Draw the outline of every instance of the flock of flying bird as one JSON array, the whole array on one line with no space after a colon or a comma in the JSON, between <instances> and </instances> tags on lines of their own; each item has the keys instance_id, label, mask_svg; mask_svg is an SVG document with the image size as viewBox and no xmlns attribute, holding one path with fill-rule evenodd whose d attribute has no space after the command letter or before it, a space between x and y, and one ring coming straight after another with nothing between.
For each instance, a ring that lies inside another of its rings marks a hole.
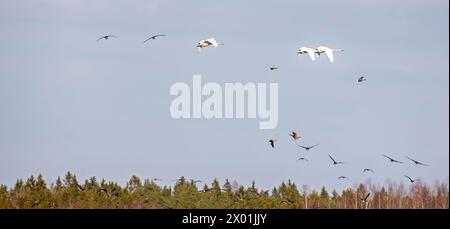
<instances>
[{"instance_id":1,"label":"flock of flying bird","mask_svg":"<svg viewBox=\"0 0 450 229\"><path fill-rule=\"evenodd\" d=\"M343 52L343 49L335 48L331 48L324 46L320 46L315 49L303 46L296 51L299 56L306 54L309 56L312 61L314 61L323 54L325 54L330 62L334 62L334 52ZM210 38L208 39L200 40L196 46L199 52L204 48L211 46L216 47L220 46L225 44L217 41L215 38ZM156 38L166 36L165 34L158 34L156 35L152 35L142 42L145 43L151 40L155 40ZM300 145L296 143L295 144L299 147L307 151L319 145L317 144L309 146ZM295 142L301 138L299 134L293 131L290 135L293 141ZM332 160L332 165L344 164L345 162L337 160L330 155L327 156ZM413 159L407 156L406 158L415 164L415 165L428 166L428 165ZM384 154L381 155L388 159L392 163L398 163L403 164L404 162L394 159ZM114 35L106 35L97 39L97 41L103 40L107 40L111 38L119 38ZM403 176L407 178L410 184L421 180L419 179L414 179L409 176L405 175ZM273 148L275 148L276 139L271 139L267 142ZM373 169L369 168L364 168L362 172L365 173L375 173ZM358 83L361 83L367 80L364 76L360 76L357 80ZM370 195L369 193L362 198L361 197L361 201L367 202ZM299 157L298 160L310 162L306 157ZM190 179L191 182L195 184L201 182L201 180ZM346 179L350 179L346 176L339 176L337 180ZM270 70L273 71L279 68L271 65ZM163 179L155 178L151 181L161 181ZM173 181L180 181L180 179L176 179Z\"/></svg>"},{"instance_id":2,"label":"flock of flying bird","mask_svg":"<svg viewBox=\"0 0 450 229\"><path fill-rule=\"evenodd\" d=\"M416 160L408 156L405 157L416 165L426 166L430 166L429 165ZM395 159L384 154L381 155L386 158L392 163L396 163L403 164L404 162ZM317 144L310 146L305 146L295 143L298 147L302 148L307 151L308 151L317 146L319 145ZM327 156L331 159L333 165L345 164L345 162L337 160L330 155ZM293 141L297 141L301 138L299 134L298 133L293 131L290 135L291 136ZM268 139L268 144L273 148L275 148L275 142L278 140L274 139L270 139L269 141ZM417 181L420 181L420 179L413 179L407 175L403 175L412 183L413 183ZM362 172L364 173L368 172L375 173L373 169L369 168L364 168ZM301 160L309 162L309 160L305 157L299 157L298 160ZM339 176L338 179L348 179L348 177L344 176Z\"/></svg>"},{"instance_id":3,"label":"flock of flying bird","mask_svg":"<svg viewBox=\"0 0 450 229\"><path fill-rule=\"evenodd\" d=\"M330 62L334 62L334 52L343 52L343 49L339 49L331 48L323 46L320 46L315 49L306 47L301 47L297 52L299 56L301 55L308 54L312 61L315 61L321 54L325 54ZM330 155L327 156L332 160L332 166L346 163L342 161L338 161ZM298 133L293 131L290 135L293 141L297 141L301 137ZM413 159L407 156L406 158L415 164L415 165L428 166L428 165ZM300 145L296 143L297 146L302 148L307 151L317 146L317 144L310 146L306 146ZM382 153L382 156L388 159L393 163L404 163L394 159ZM276 139L270 139L267 143L273 148L275 148ZM415 180L409 176L405 175L403 176L407 178L410 183L416 182L421 180L417 178ZM373 169L369 168L364 168L362 172L365 173L375 173ZM360 76L357 80L358 83L361 83L367 80L364 76ZM371 193L366 194L361 200L366 203ZM307 158L303 156L298 158L299 161L305 161L310 162ZM346 176L339 176L337 179L339 180L344 179L350 179ZM272 68L269 70L274 70L278 68L276 67Z\"/></svg>"},{"instance_id":4,"label":"flock of flying bird","mask_svg":"<svg viewBox=\"0 0 450 229\"><path fill-rule=\"evenodd\" d=\"M205 48L212 45L212 46L217 47L220 45L224 45L224 43L216 41L214 38L210 38L208 39L207 39L199 41L196 47L197 47L199 52L201 52L203 48ZM101 37L97 39L97 42L104 39L105 40L107 40L111 38L119 38L115 35L110 34L110 35L101 36ZM154 40L159 37L166 36L166 34L158 34L150 37L143 41L143 43L145 43L150 40ZM270 70L273 70L278 69L276 68L272 69Z\"/></svg>"},{"instance_id":5,"label":"flock of flying bird","mask_svg":"<svg viewBox=\"0 0 450 229\"><path fill-rule=\"evenodd\" d=\"M334 56L333 52L341 52L345 50L341 49L335 49L323 46L320 46L315 49L310 48L306 47L302 47L298 50L298 54L300 55L307 54L309 55L312 61L315 61L316 57L320 56L321 54L325 54L328 58L330 62L334 62Z\"/></svg>"},{"instance_id":6,"label":"flock of flying bird","mask_svg":"<svg viewBox=\"0 0 450 229\"><path fill-rule=\"evenodd\" d=\"M425 166L429 166L429 165L416 160L408 156L406 156L406 158L416 165ZM334 158L330 155L328 153L328 157L332 160L332 165L336 165L345 164L345 162L343 161L339 161ZM319 145L317 144L310 146L305 146L295 143L295 145L307 151L308 151L317 146ZM395 159L384 154L381 155L386 158L392 163L396 163L403 164L404 162ZM292 139L294 142L300 139L301 138L299 134L298 133L293 131L290 135ZM410 183L412 183L420 181L421 180L417 178L415 179L411 178L410 176L404 175L405 179L406 177ZM364 197L359 199L363 202L367 204L370 193L367 193ZM278 140L274 139L270 139L269 141L268 139L268 144L273 148L275 148L275 142ZM362 172L363 173L375 173L374 169L368 168L364 168ZM337 178L339 180L343 180L350 179L346 176L342 175ZM297 159L299 160L309 162L307 158L302 156ZM359 79L358 82L362 82Z\"/></svg>"}]
</instances>

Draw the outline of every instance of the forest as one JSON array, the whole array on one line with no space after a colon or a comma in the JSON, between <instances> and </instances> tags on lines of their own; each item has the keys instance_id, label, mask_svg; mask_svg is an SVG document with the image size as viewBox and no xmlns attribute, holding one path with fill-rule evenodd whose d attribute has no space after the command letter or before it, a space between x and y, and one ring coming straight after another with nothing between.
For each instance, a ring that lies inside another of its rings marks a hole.
<instances>
[{"instance_id":1,"label":"forest","mask_svg":"<svg viewBox=\"0 0 450 229\"><path fill-rule=\"evenodd\" d=\"M156 179L148 179L142 180L134 174L129 180L124 187L115 182L102 180L98 181L96 177L92 177L82 182L78 181L75 174L67 172L63 179L59 177L53 182L48 184L42 175L28 177L25 181L18 179L14 186L9 188L5 185L0 185L0 209L27 209L31 208L46 209L135 209L211 209L215 208L226 209L401 209L449 209L449 192L447 184L438 182L431 186L421 182L416 182L406 188L404 184L389 182L382 186L369 183L356 185L352 188L343 189L339 194L336 190L327 191L324 187L319 190L309 190L308 186L304 185L300 188L292 181L282 182L279 186L269 190L258 189L254 181L249 188L227 180L221 185L217 179L209 185L205 184L197 188L197 182L183 177L177 180L174 186L159 186Z\"/></svg>"}]
</instances>

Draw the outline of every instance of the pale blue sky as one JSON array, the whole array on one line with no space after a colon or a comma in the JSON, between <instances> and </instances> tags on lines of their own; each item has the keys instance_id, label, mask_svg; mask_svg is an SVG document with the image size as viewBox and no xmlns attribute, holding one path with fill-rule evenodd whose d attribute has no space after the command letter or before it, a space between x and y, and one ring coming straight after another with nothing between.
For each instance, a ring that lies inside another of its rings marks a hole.
<instances>
[{"instance_id":1,"label":"pale blue sky","mask_svg":"<svg viewBox=\"0 0 450 229\"><path fill-rule=\"evenodd\" d=\"M370 178L376 184L387 180L404 181L404 174L419 178L432 184L437 180L449 183L449 59L448 30L449 4L447 0L421 1L386 0L360 1L355 0L341 1L166 1L48 0L34 1L0 0L0 183L12 185L16 179L39 173L52 180L70 170L83 179L93 175L124 184L133 173L143 178L159 177L165 179L161 184L173 184L170 180L182 176L210 181L214 178L235 180L247 186L254 179L259 187L270 188L290 179L301 185L341 189ZM169 95L170 86L177 81L191 84L193 74L201 74L204 82L279 82L279 126L273 130L258 130L258 120L173 120L169 112L169 106L174 97ZM307 56L297 57L296 50L302 46L316 47L320 45L345 49L331 64L323 57L312 63ZM197 40L214 37L226 45L198 53L195 47ZM387 154L405 162L407 156L429 163L431 167L418 167L411 164L393 165L380 155ZM319 143L318 147L306 153L291 142L288 134L295 129L303 136L299 143L307 145ZM331 166L328 153L348 163L338 167ZM150 35L164 33L169 35L143 45L142 41ZM94 42L99 36L115 33L120 38L101 42ZM265 143L270 138L279 138L275 150ZM374 168L374 175L361 174L364 167ZM299 155L308 156L310 163L296 162ZM356 80L362 74L369 79L358 86ZM268 72L269 65L280 66L278 71ZM351 177L349 181L337 181L339 175Z\"/></svg>"}]
</instances>

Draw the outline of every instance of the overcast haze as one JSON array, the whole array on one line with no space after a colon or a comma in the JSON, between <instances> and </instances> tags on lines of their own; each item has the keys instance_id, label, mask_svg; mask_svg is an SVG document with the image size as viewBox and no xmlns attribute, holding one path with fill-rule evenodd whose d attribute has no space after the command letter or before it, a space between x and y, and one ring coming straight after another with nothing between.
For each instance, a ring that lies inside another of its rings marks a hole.
<instances>
[{"instance_id":1,"label":"overcast haze","mask_svg":"<svg viewBox=\"0 0 450 229\"><path fill-rule=\"evenodd\" d=\"M290 179L301 185L341 189L371 179L373 183L383 184L387 179L405 182L404 174L419 178L431 184L437 181L449 182L449 23L449 2L444 0L426 1L295 1L89 1L85 0L69 1L45 0L40 1L0 0L0 184L13 185L16 179L40 173L52 181L70 170L82 179L95 176L124 184L133 173L143 178L163 178L162 184L174 184L171 180L183 176L211 182L212 178L236 180L241 184L248 185L255 179L258 187L270 188ZM169 94L170 86L178 81L192 85L192 74L201 74L203 82L267 82L279 82L279 126L272 130L258 130L258 119L206 120L172 119L168 108L174 97ZM344 53L337 53L333 64L322 56L313 63L308 56L296 56L300 46L316 47L320 45L345 49ZM197 53L196 42L213 36L226 44L218 48L207 48L201 53ZM289 132L296 131L303 135L298 144L319 146L306 153L291 142ZM391 164L380 154L386 154L407 163L400 165ZM414 166L405 155L431 165L427 167ZM143 44L144 39L160 32L168 35ZM347 163L340 166L332 166L328 154ZM96 42L97 37L113 33L119 38ZM270 137L279 139L274 150L266 142ZM375 175L363 174L362 168L374 168ZM359 84L355 81L362 74L369 80ZM301 155L310 159L309 163L295 161ZM349 176L349 181L337 181L339 175ZM272 65L280 67L276 72L267 70Z\"/></svg>"}]
</instances>

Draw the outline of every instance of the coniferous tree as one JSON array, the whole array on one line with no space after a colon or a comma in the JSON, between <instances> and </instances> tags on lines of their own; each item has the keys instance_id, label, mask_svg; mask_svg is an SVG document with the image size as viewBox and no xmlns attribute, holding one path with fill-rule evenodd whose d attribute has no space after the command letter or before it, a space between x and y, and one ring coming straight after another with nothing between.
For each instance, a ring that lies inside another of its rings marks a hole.
<instances>
[{"instance_id":1,"label":"coniferous tree","mask_svg":"<svg viewBox=\"0 0 450 229\"><path fill-rule=\"evenodd\" d=\"M320 200L319 204L319 208L327 208L331 207L329 205L330 200L329 202L329 195L324 186L322 188L319 196Z\"/></svg>"},{"instance_id":2,"label":"coniferous tree","mask_svg":"<svg viewBox=\"0 0 450 229\"><path fill-rule=\"evenodd\" d=\"M6 185L0 185L0 209L5 209L12 208L11 198Z\"/></svg>"},{"instance_id":3,"label":"coniferous tree","mask_svg":"<svg viewBox=\"0 0 450 229\"><path fill-rule=\"evenodd\" d=\"M115 182L102 180L98 183L96 177L91 177L80 184L74 174L68 171L62 180L59 176L49 187L41 174L36 177L32 175L24 182L19 178L11 190L4 185L0 185L0 208L228 208L334 208L361 208L441 208L448 209L449 201L448 185L443 183L437 183L432 187L424 183L418 182L406 187L401 183L388 182L386 186L378 187L369 183L356 185L354 189L348 188L339 193L332 189L331 196L323 186L318 193L315 189L310 192L308 187L304 185L301 193L295 183L289 180L273 188L271 192L267 190L259 189L254 181L247 188L234 181L232 185L227 179L221 189L220 182L216 179L209 185L205 184L199 191L195 182L181 177L174 186L159 186L153 181L146 179L142 182L139 177L133 175L123 188ZM370 192L370 198L362 200Z\"/></svg>"}]
</instances>

